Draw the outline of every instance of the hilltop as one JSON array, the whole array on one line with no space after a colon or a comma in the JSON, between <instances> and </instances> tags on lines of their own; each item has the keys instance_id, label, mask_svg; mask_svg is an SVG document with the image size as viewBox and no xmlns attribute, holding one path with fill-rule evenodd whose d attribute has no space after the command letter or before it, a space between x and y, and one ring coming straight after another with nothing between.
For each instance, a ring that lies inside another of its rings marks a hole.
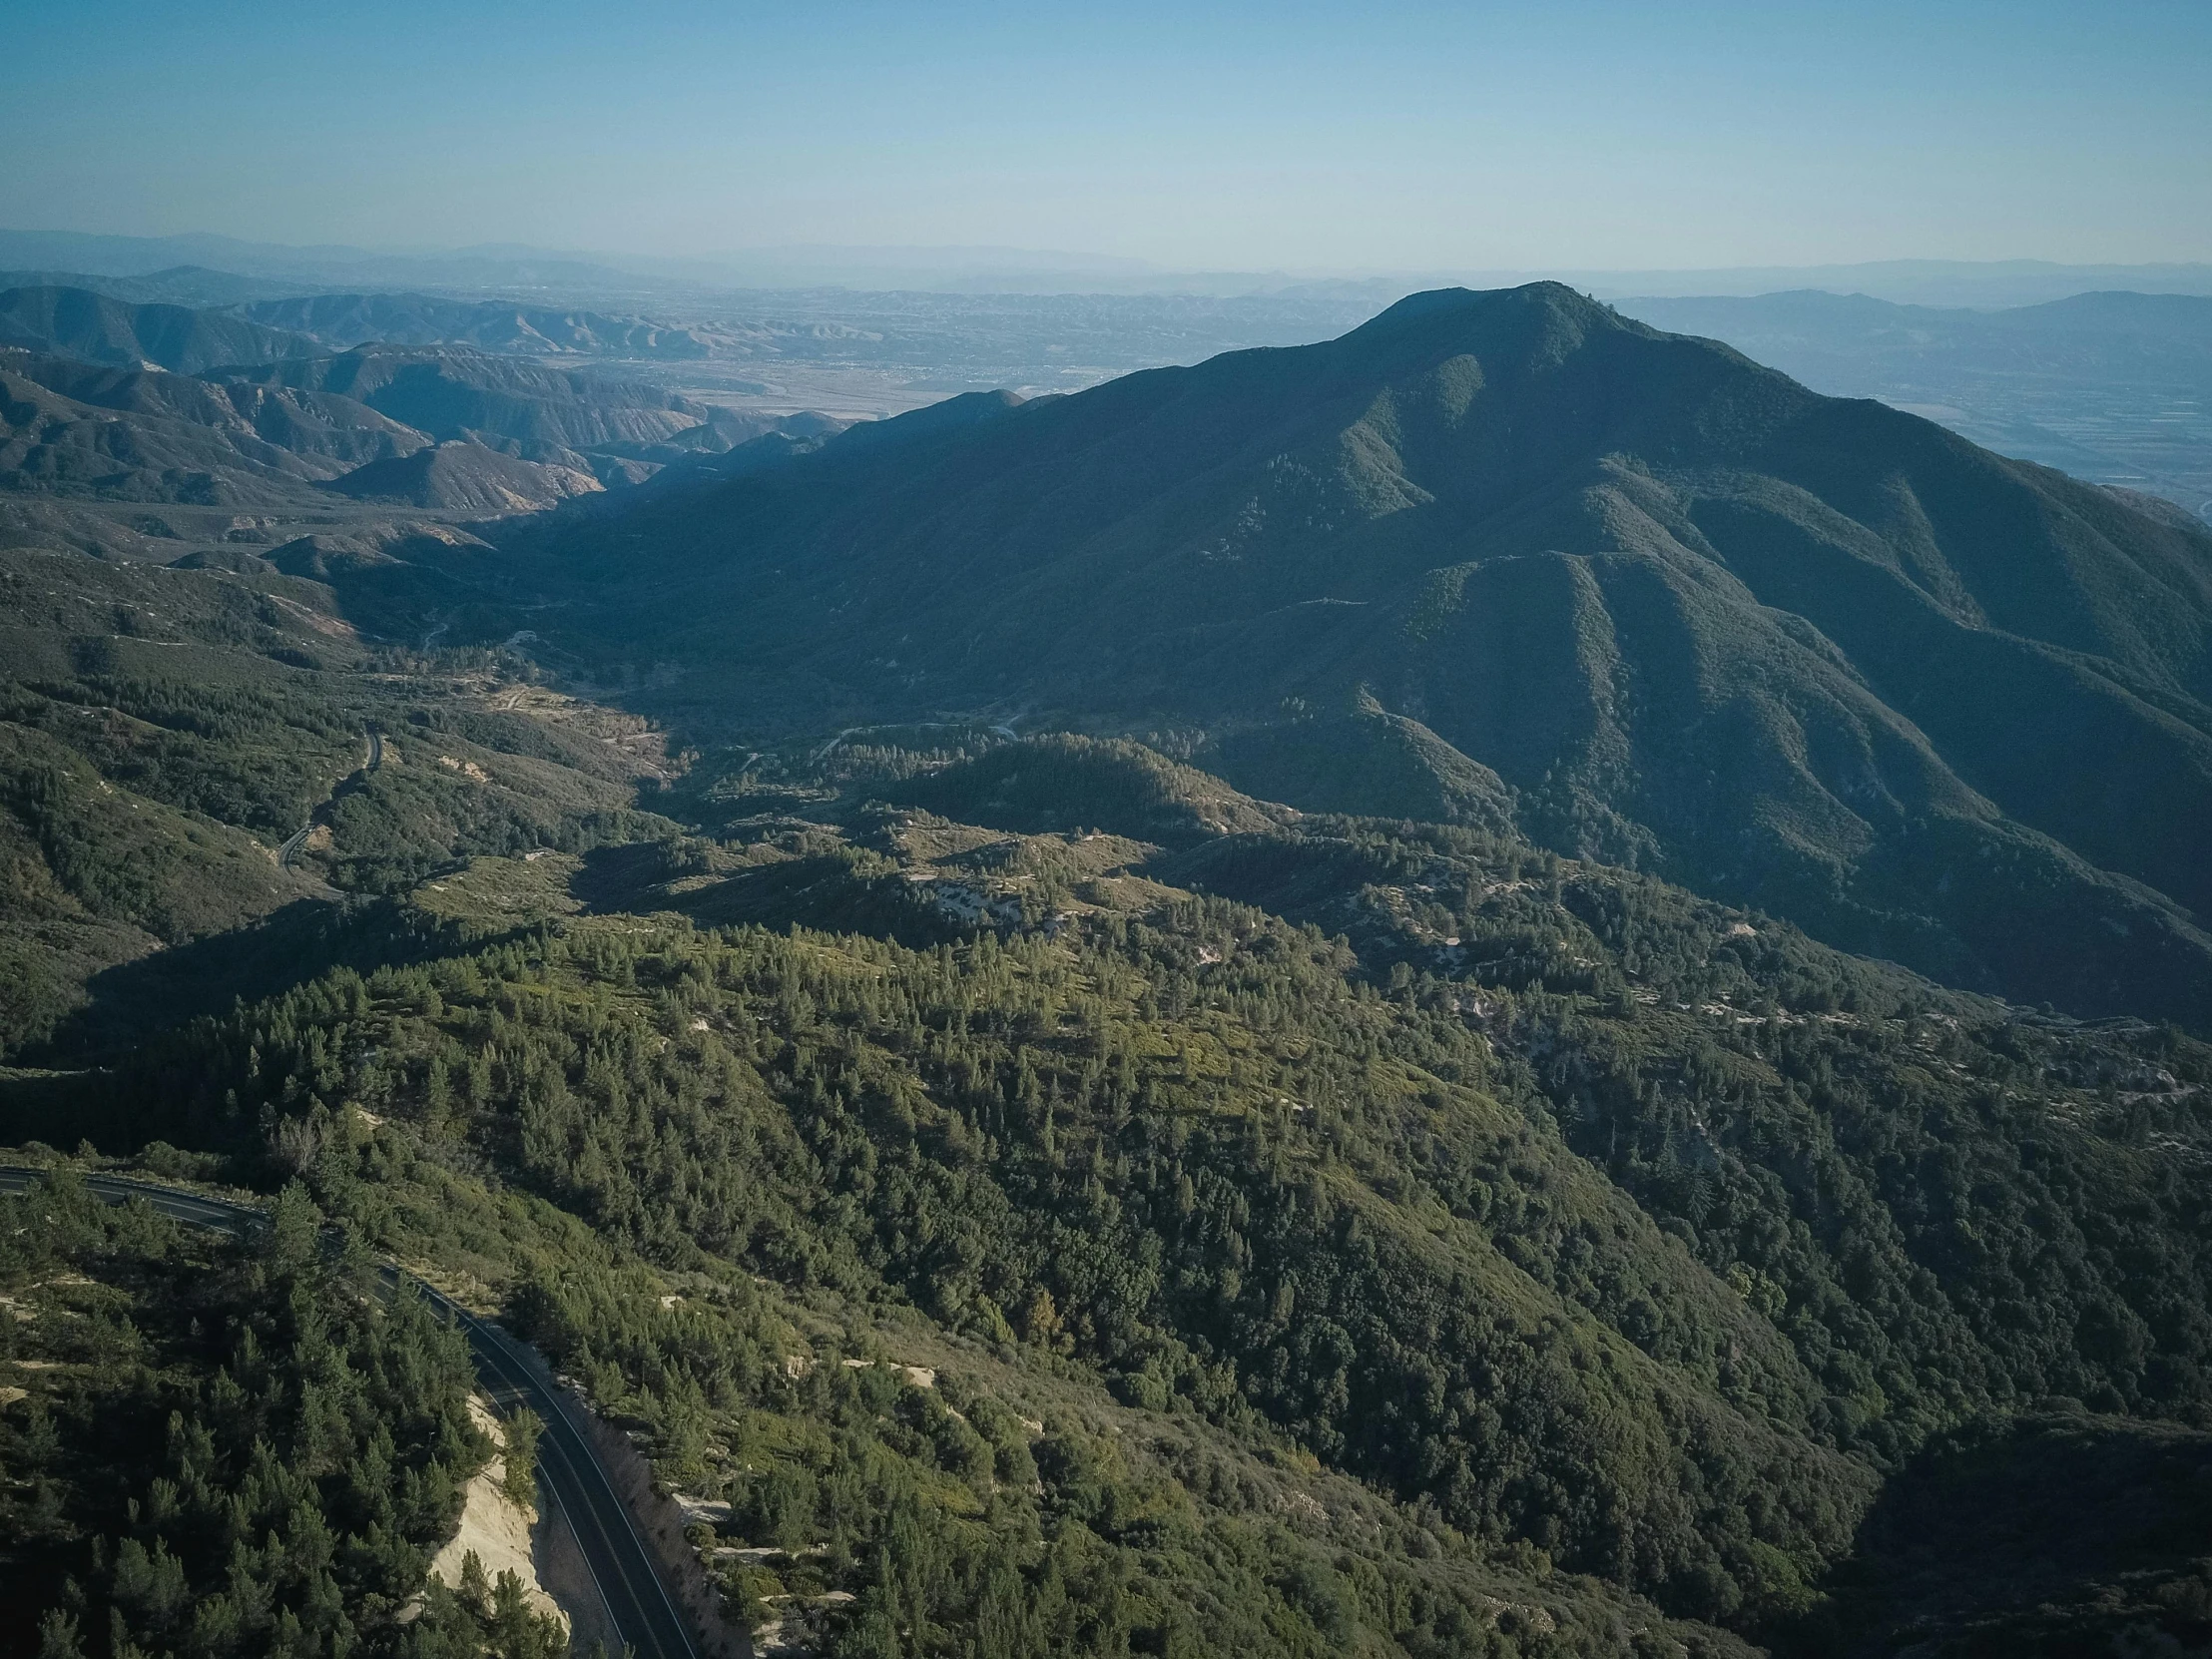
<instances>
[{"instance_id":1,"label":"hilltop","mask_svg":"<svg viewBox=\"0 0 2212 1659\"><path fill-rule=\"evenodd\" d=\"M327 486L340 493L365 500L386 500L471 514L499 514L538 511L604 488L590 471L571 466L535 463L476 444L454 440L357 468Z\"/></svg>"}]
</instances>

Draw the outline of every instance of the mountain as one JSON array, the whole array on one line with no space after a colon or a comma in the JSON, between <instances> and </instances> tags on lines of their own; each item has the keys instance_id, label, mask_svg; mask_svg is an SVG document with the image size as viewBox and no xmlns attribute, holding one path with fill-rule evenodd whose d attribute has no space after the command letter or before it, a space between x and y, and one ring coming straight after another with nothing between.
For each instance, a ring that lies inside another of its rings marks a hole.
<instances>
[{"instance_id":1,"label":"mountain","mask_svg":"<svg viewBox=\"0 0 2212 1659\"><path fill-rule=\"evenodd\" d=\"M334 478L364 463L408 454L430 442L424 435L347 398L288 388L207 380L149 370L112 368L0 349L0 490L22 494L130 501L239 505L303 504L308 483Z\"/></svg>"},{"instance_id":2,"label":"mountain","mask_svg":"<svg viewBox=\"0 0 2212 1659\"><path fill-rule=\"evenodd\" d=\"M2049 471L1996 457L1910 413L1820 396L1716 343L1664 334L1555 286L1417 295L1337 341L1133 375L1065 398L960 397L720 485L649 492L628 511L540 528L459 579L425 566L418 604L498 638L528 625L551 659L608 684L656 665L638 703L699 733L767 736L985 707L1100 729L1183 732L1204 763L1313 809L1416 814L1447 800L1563 851L1646 868L1953 982L2090 1013L2136 1011L2203 1023L2212 1004L2212 872L2197 827L2212 818L2212 534ZM392 628L420 626L387 582Z\"/></svg>"},{"instance_id":3,"label":"mountain","mask_svg":"<svg viewBox=\"0 0 2212 1659\"><path fill-rule=\"evenodd\" d=\"M420 1266L539 1349L683 1512L663 1551L717 1648L880 1655L1533 1654L2189 1651L2210 1636L2212 1270L2201 1199L2212 1121L2198 901L2209 541L2184 515L1992 455L1900 410L1822 397L1738 355L1547 288L1427 295L1329 345L1239 354L1059 398L980 394L872 424L737 416L512 355L380 348L196 376L7 352L11 524L79 506L110 532L0 556L0 1138L50 1179L1 1211L0 1654L214 1650L230 1628L293 1651L547 1655L512 1591L441 1593L423 1577L483 1460L451 1332L365 1295L379 1254ZM227 1246L93 1209L74 1173L107 1163L270 1195L269 1235ZM574 490L566 506L461 530L430 515L511 511ZM667 461L636 491L591 488L598 468ZM268 504L171 509L187 486Z\"/></svg>"},{"instance_id":4,"label":"mountain","mask_svg":"<svg viewBox=\"0 0 2212 1659\"><path fill-rule=\"evenodd\" d=\"M255 363L316 355L323 349L305 336L249 322L219 311L161 303L134 304L78 287L20 287L0 291L0 344L130 368L153 367L193 374L223 365Z\"/></svg>"},{"instance_id":5,"label":"mountain","mask_svg":"<svg viewBox=\"0 0 2212 1659\"><path fill-rule=\"evenodd\" d=\"M711 347L692 330L630 316L615 316L592 310L522 305L500 300L467 301L409 293L349 293L263 300L244 306L245 315L259 324L304 334L338 350L371 343L390 345L459 344L490 352L531 355L602 355L639 358L689 359L707 356Z\"/></svg>"},{"instance_id":6,"label":"mountain","mask_svg":"<svg viewBox=\"0 0 2212 1659\"><path fill-rule=\"evenodd\" d=\"M360 499L398 501L416 506L477 514L536 512L605 487L588 471L565 466L540 464L465 441L453 440L399 456L368 463L328 483L327 489Z\"/></svg>"},{"instance_id":7,"label":"mountain","mask_svg":"<svg viewBox=\"0 0 2212 1659\"><path fill-rule=\"evenodd\" d=\"M246 427L264 441L296 456L318 456L343 466L421 447L424 435L351 399L328 393L140 369L115 368L26 355L9 358L26 378L74 401L121 415L175 420L224 432Z\"/></svg>"},{"instance_id":8,"label":"mountain","mask_svg":"<svg viewBox=\"0 0 2212 1659\"><path fill-rule=\"evenodd\" d=\"M1937 419L1978 443L2095 481L2155 492L2197 514L2212 496L2212 297L2181 293L2094 291L1997 311L1895 304L1863 294L1792 291L1745 297L1634 298L1618 302L1629 313L1659 326L1716 337L1826 393L1880 398Z\"/></svg>"},{"instance_id":9,"label":"mountain","mask_svg":"<svg viewBox=\"0 0 2212 1659\"><path fill-rule=\"evenodd\" d=\"M619 290L637 285L636 276L584 257L510 246L452 250L430 255L389 254L343 246L292 246L258 243L206 233L161 237L108 236L76 233L0 230L0 264L12 267L77 271L124 277L190 265L312 285L362 286L559 287Z\"/></svg>"},{"instance_id":10,"label":"mountain","mask_svg":"<svg viewBox=\"0 0 2212 1659\"><path fill-rule=\"evenodd\" d=\"M250 301L292 296L300 291L298 284L276 279L257 278L195 265L182 265L128 276L108 276L72 271L0 271L0 288L27 287L64 287L88 290L134 304L160 303L199 307L234 307Z\"/></svg>"},{"instance_id":11,"label":"mountain","mask_svg":"<svg viewBox=\"0 0 2212 1659\"><path fill-rule=\"evenodd\" d=\"M650 386L578 370L561 369L520 358L459 349L406 349L369 346L337 354L269 364L241 371L241 377L261 384L326 392L349 397L441 440L479 435L556 444L579 450L608 446L657 444L706 421L705 406Z\"/></svg>"},{"instance_id":12,"label":"mountain","mask_svg":"<svg viewBox=\"0 0 2212 1659\"><path fill-rule=\"evenodd\" d=\"M638 485L673 463L684 473L743 470L816 446L846 423L815 415L771 416L710 407L619 376L571 371L463 346L373 346L332 354L306 336L272 330L220 311L128 302L84 290L20 288L0 295L0 321L40 350L0 349L0 490L47 503L0 519L0 540L119 549L118 525L58 501L236 507L306 515L284 529L313 534L331 506L299 486L326 483L334 495L469 516L539 511L580 494ZM220 358L223 366L188 375L153 368L147 353L185 364ZM302 351L279 362L233 361ZM219 539L250 527L211 525Z\"/></svg>"},{"instance_id":13,"label":"mountain","mask_svg":"<svg viewBox=\"0 0 2212 1659\"><path fill-rule=\"evenodd\" d=\"M192 266L131 276L32 272L0 274L0 324L9 342L32 348L66 351L93 361L156 365L186 372L349 350L361 346L413 347L449 345L508 355L696 359L746 339L594 310L439 297L416 293L322 293L303 295L279 284Z\"/></svg>"}]
</instances>

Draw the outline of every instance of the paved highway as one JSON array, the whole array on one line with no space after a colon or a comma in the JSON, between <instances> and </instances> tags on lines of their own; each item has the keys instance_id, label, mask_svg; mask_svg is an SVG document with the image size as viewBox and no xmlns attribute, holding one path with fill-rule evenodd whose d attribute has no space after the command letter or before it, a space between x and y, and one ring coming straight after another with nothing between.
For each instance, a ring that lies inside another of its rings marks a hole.
<instances>
[{"instance_id":1,"label":"paved highway","mask_svg":"<svg viewBox=\"0 0 2212 1659\"><path fill-rule=\"evenodd\" d=\"M583 1408L568 1390L554 1383L533 1351L418 1280L421 1291L460 1325L468 1341L479 1382L505 1413L526 1402L547 1424L538 1446L543 1487L565 1515L622 1641L640 1659L701 1659L688 1626L663 1583L647 1547L584 1428ZM244 1236L266 1221L265 1213L252 1206L232 1204L121 1177L93 1174L85 1177L88 1188L107 1203L120 1204L139 1196L179 1222ZM0 1193L20 1195L38 1178L38 1170L0 1167ZM381 1270L388 1291L400 1285L401 1271L388 1265Z\"/></svg>"},{"instance_id":2,"label":"paved highway","mask_svg":"<svg viewBox=\"0 0 2212 1659\"><path fill-rule=\"evenodd\" d=\"M379 771L382 759L382 737L373 727L366 730L366 753L363 766L332 789L330 796L310 814L308 820L279 845L276 856L279 866L291 867L316 824L314 814L324 811L348 781Z\"/></svg>"}]
</instances>

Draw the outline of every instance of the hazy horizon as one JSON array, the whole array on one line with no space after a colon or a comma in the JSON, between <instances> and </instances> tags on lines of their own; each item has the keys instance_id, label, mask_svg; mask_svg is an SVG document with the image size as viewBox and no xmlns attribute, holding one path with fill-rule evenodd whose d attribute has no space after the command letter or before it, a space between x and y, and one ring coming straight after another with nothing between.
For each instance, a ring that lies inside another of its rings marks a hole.
<instances>
[{"instance_id":1,"label":"hazy horizon","mask_svg":"<svg viewBox=\"0 0 2212 1659\"><path fill-rule=\"evenodd\" d=\"M1067 251L1166 270L1362 276L1406 272L1652 271L1831 265L1897 259L2132 264L2212 260L2212 134L2200 69L2212 54L2212 12L2166 3L2106 12L2073 5L1761 9L1729 1L1655 16L1621 5L1588 5L1529 16L1493 8L1156 7L1078 18L975 5L935 18L873 4L804 12L664 6L611 18L576 7L383 8L373 26L258 4L153 12L95 3L16 20L0 83L21 134L0 189L0 223L98 235L212 234L310 247L620 249L630 258L717 260L826 248Z\"/></svg>"},{"instance_id":2,"label":"hazy horizon","mask_svg":"<svg viewBox=\"0 0 2212 1659\"><path fill-rule=\"evenodd\" d=\"M1965 259L1916 253L1861 260L1569 266L1556 262L1517 267L1299 266L1213 265L1166 262L1081 248L952 243L773 242L680 254L614 245L597 247L518 241L315 242L283 237L246 237L204 227L157 233L98 231L19 223L0 225L0 236L153 244L228 244L244 250L314 256L364 256L395 259L512 258L603 263L644 274L816 260L856 265L896 261L953 274L976 271L1063 272L1086 275L1126 274L1134 276L1243 276L1314 281L1383 281L1410 276L1474 276L1542 279L1554 272L1614 276L1790 273L1898 269L2188 271L2212 268L2212 251L2202 258L2154 260L2059 260L2026 255Z\"/></svg>"},{"instance_id":3,"label":"hazy horizon","mask_svg":"<svg viewBox=\"0 0 2212 1659\"><path fill-rule=\"evenodd\" d=\"M133 277L193 266L308 288L357 285L630 297L711 296L712 291L830 289L988 294L1255 297L1297 294L1367 295L1377 306L1423 287L1508 285L1558 279L1608 301L1651 296L1749 295L1801 288L1864 293L1898 302L1989 308L2035 303L2098 287L2212 295L2212 262L2076 265L2028 259L1980 262L1914 259L1784 267L1388 271L1192 271L1081 251L976 247L788 245L677 260L612 250L546 248L520 244L347 246L268 243L199 232L157 239L0 227L0 270Z\"/></svg>"}]
</instances>

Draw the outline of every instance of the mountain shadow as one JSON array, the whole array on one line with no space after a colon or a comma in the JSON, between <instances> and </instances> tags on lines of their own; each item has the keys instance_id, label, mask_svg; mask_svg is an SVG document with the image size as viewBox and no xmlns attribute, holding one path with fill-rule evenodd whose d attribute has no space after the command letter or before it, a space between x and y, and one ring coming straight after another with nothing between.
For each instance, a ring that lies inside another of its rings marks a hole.
<instances>
[{"instance_id":1,"label":"mountain shadow","mask_svg":"<svg viewBox=\"0 0 2212 1659\"><path fill-rule=\"evenodd\" d=\"M1942 1659L2030 1659L2092 1653L2194 1653L2212 1642L2212 1435L2179 1424L2083 1413L2074 1401L2054 1401L2040 1414L1977 1423L1940 1438L1895 1477L1862 1523L1855 1554L1832 1574L1828 1600L1802 1642L1782 1642L1778 1651L1888 1654L1902 1646Z\"/></svg>"}]
</instances>

